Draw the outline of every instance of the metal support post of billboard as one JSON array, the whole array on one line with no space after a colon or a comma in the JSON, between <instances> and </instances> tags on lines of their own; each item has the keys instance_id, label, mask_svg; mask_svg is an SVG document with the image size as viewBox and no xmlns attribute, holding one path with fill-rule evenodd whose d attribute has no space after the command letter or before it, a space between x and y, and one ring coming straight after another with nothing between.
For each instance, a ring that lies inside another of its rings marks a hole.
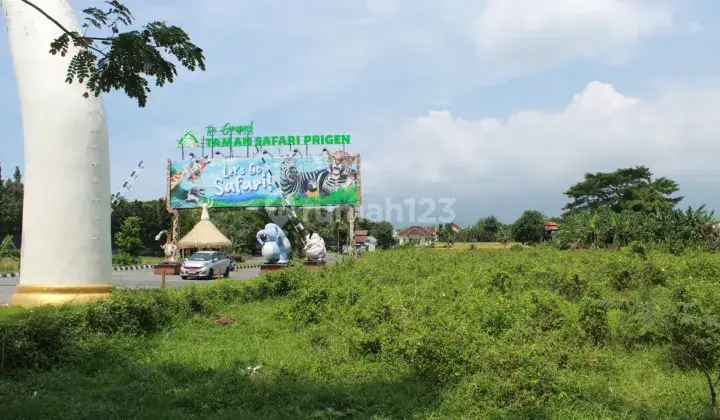
<instances>
[{"instance_id":1,"label":"metal support post of billboard","mask_svg":"<svg viewBox=\"0 0 720 420\"><path fill-rule=\"evenodd\" d=\"M171 184L170 180L172 163L170 159L168 159L167 164L167 172L166 177L167 181L166 192L166 209L172 216L172 225L170 242L176 245L178 240L180 223L180 215L178 210L173 208L172 207L170 191L171 191Z\"/></svg>"},{"instance_id":2,"label":"metal support post of billboard","mask_svg":"<svg viewBox=\"0 0 720 420\"><path fill-rule=\"evenodd\" d=\"M276 187L280 192L283 202L281 208L285 209L290 216L290 221L295 229L301 236L302 243L305 244L305 239L308 233L305 227L299 219L291 204L284 194L282 188L275 177L270 167L265 159L264 154L269 154L272 156L269 151L263 151L259 158L270 175ZM261 150L257 146L256 149Z\"/></svg>"},{"instance_id":3,"label":"metal support post of billboard","mask_svg":"<svg viewBox=\"0 0 720 420\"><path fill-rule=\"evenodd\" d=\"M348 214L350 244L349 248L351 253L350 255L353 259L357 259L357 252L355 244L355 229L356 211L359 210L362 203L361 200L361 172L360 157L361 156L357 155L357 177L356 181L357 185L357 196L356 205L354 206L351 205Z\"/></svg>"},{"instance_id":4,"label":"metal support post of billboard","mask_svg":"<svg viewBox=\"0 0 720 420\"><path fill-rule=\"evenodd\" d=\"M125 192L129 191L135 181L144 168L143 165L143 161L140 161L136 168L130 175L117 193L112 196L111 201L111 213L114 208L119 202Z\"/></svg>"},{"instance_id":5,"label":"metal support post of billboard","mask_svg":"<svg viewBox=\"0 0 720 420\"><path fill-rule=\"evenodd\" d=\"M357 196L356 205L358 209L359 210L362 204L362 199L361 178L362 174L361 167L361 156L358 154L356 158L357 172L356 180L357 188Z\"/></svg>"},{"instance_id":6,"label":"metal support post of billboard","mask_svg":"<svg viewBox=\"0 0 720 420\"><path fill-rule=\"evenodd\" d=\"M355 211L355 207L351 205L348 209L348 251L351 258L356 260L358 258L356 246L355 241L355 217L356 219Z\"/></svg>"}]
</instances>

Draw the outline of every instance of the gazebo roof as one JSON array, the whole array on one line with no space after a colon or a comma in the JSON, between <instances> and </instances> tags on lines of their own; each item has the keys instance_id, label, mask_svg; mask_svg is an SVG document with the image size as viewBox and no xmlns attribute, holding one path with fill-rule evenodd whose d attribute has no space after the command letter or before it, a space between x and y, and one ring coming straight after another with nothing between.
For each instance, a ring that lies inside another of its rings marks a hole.
<instances>
[{"instance_id":1,"label":"gazebo roof","mask_svg":"<svg viewBox=\"0 0 720 420\"><path fill-rule=\"evenodd\" d=\"M179 249L200 248L229 248L232 243L227 237L218 230L210 220L206 205L204 205L200 221L197 223L189 233L179 240L177 245Z\"/></svg>"},{"instance_id":2,"label":"gazebo roof","mask_svg":"<svg viewBox=\"0 0 720 420\"><path fill-rule=\"evenodd\" d=\"M549 232L556 231L558 230L558 225L557 223L552 221L548 221L545 225L545 230Z\"/></svg>"}]
</instances>

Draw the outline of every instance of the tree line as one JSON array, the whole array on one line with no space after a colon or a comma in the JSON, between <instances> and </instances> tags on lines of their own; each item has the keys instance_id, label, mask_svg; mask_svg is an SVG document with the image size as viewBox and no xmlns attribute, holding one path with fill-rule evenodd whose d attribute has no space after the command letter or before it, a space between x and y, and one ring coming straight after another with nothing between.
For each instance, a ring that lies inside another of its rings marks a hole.
<instances>
[{"instance_id":1,"label":"tree line","mask_svg":"<svg viewBox=\"0 0 720 420\"><path fill-rule=\"evenodd\" d=\"M526 244L550 243L562 249L575 248L607 248L620 247L636 242L661 246L670 250L699 245L715 246L719 238L714 213L703 207L678 209L683 197L673 195L680 190L676 182L667 178L654 178L647 167L638 166L607 173L587 173L583 180L569 187L564 193L570 199L561 217L549 217L537 210L525 210L514 223L505 224L492 214L456 233L447 225L437 227L438 239L443 242L520 242ZM162 255L160 244L154 237L162 230L171 230L172 218L166 209L165 198L145 201L129 201L122 198L110 216L114 250L118 248L117 237L126 218L134 217L138 219L137 237L132 250L143 255ZM256 245L255 233L274 219L264 210L228 209L210 209L212 222L233 242L233 253L248 255ZM21 240L23 184L20 169L16 167L11 178L4 179L0 167L0 237L19 249ZM299 209L297 212L307 229L319 233L329 249L340 250L348 241L349 230L346 207L332 210L320 209ZM355 229L366 230L378 239L379 248L389 248L393 243L393 226L388 222L379 222L358 218ZM180 236L185 235L199 221L200 209L180 211ZM290 223L283 227L296 249L302 249L302 242ZM557 222L560 227L558 231L551 234L545 231L545 224L551 220Z\"/></svg>"},{"instance_id":2,"label":"tree line","mask_svg":"<svg viewBox=\"0 0 720 420\"><path fill-rule=\"evenodd\" d=\"M526 244L550 243L561 249L578 248L614 248L626 246L634 242L659 246L671 252L678 252L687 247L705 246L715 249L720 239L714 214L703 205L697 208L678 208L684 197L675 195L680 189L674 180L664 177L653 178L651 170L643 165L608 172L586 173L583 180L569 187L564 193L569 199L560 217L549 217L537 210L525 210L514 223L505 226L494 216L485 217L456 234L444 227L439 230L440 241L485 242L506 242L508 238ZM555 221L560 228L554 233L546 232L545 226L548 221Z\"/></svg>"},{"instance_id":3,"label":"tree line","mask_svg":"<svg viewBox=\"0 0 720 420\"><path fill-rule=\"evenodd\" d=\"M15 248L19 249L22 229L22 201L24 188L20 169L16 166L11 179L3 179L3 169L0 165L0 239L4 240L6 244L5 247L14 249Z\"/></svg>"}]
</instances>

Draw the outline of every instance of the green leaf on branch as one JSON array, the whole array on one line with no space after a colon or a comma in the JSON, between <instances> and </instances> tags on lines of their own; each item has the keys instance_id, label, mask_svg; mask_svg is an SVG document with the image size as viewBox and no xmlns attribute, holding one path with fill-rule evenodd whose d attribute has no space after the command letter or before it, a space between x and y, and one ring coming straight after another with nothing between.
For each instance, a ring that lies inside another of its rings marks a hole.
<instances>
[{"instance_id":1,"label":"green leaf on branch","mask_svg":"<svg viewBox=\"0 0 720 420\"><path fill-rule=\"evenodd\" d=\"M155 78L155 86L161 87L168 83L173 83L178 73L176 64L169 60L174 58L181 66L191 71L198 69L205 71L205 59L202 49L190 41L189 35L181 28L161 21L150 22L139 30L120 31L120 25L129 26L133 24L134 18L128 8L117 0L105 1L109 8L104 11L96 7L84 8L85 22L81 25L85 33L69 30L29 0L22 0L57 25L64 33L51 42L49 53L63 57L68 54L71 42L79 51L74 55L69 63L65 82L70 83L77 82L86 85L87 91L82 95L87 98L91 93L97 98L101 93L113 90L123 90L127 96L137 100L138 106L143 107L147 104L147 96L151 91L149 78ZM102 37L87 36L87 31L91 29L110 30L110 35Z\"/></svg>"}]
</instances>

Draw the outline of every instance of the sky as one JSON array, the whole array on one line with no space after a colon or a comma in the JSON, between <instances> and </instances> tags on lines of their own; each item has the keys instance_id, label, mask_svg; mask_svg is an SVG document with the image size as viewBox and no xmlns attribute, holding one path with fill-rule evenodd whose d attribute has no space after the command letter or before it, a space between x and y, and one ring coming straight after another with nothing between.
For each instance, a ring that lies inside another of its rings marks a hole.
<instances>
[{"instance_id":1,"label":"sky","mask_svg":"<svg viewBox=\"0 0 720 420\"><path fill-rule=\"evenodd\" d=\"M291 133L351 133L351 151L362 154L362 213L403 225L454 221L463 226L489 214L511 223L526 209L536 209L557 217L567 200L563 192L587 173L638 165L648 166L655 175L669 177L679 182L684 206L705 204L720 211L718 187L720 140L720 2L713 0L339 0L212 0L125 0L140 25L160 19L183 28L206 53L207 72L181 71L175 82L152 92L145 109L119 91L104 96L110 131L112 190L116 192L141 159L146 167L126 197L130 199L154 199L164 195L166 160L181 158L175 143L186 129L201 132L206 125L242 125L252 120L258 136ZM4 127L0 158L5 168L23 164L22 128L7 36L3 30L0 41L0 126ZM99 0L70 0L76 12L90 6L103 6Z\"/></svg>"}]
</instances>

